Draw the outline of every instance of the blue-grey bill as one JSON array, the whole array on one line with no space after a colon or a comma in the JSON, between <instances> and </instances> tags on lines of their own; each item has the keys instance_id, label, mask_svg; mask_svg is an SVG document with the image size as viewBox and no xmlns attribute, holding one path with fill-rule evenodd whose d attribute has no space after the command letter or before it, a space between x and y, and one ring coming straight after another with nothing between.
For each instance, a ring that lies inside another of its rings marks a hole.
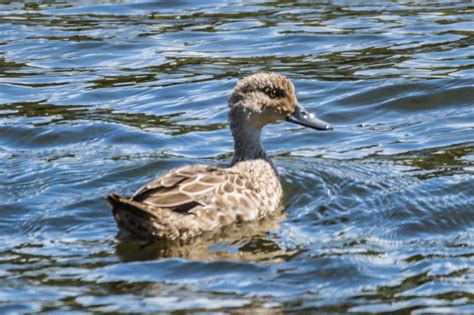
<instances>
[{"instance_id":1,"label":"blue-grey bill","mask_svg":"<svg viewBox=\"0 0 474 315\"><path fill-rule=\"evenodd\" d=\"M315 114L311 113L307 111L301 106L297 105L294 112L289 116L287 117L287 121L307 127L319 130L331 130L333 129L332 125L320 119L316 118Z\"/></svg>"}]
</instances>

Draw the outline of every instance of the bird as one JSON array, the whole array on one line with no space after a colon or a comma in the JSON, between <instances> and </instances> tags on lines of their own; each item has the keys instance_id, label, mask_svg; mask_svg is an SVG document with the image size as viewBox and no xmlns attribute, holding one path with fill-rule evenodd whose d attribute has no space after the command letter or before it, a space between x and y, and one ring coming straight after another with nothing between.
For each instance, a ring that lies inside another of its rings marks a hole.
<instances>
[{"instance_id":1,"label":"bird","mask_svg":"<svg viewBox=\"0 0 474 315\"><path fill-rule=\"evenodd\" d=\"M228 101L229 109L228 115L231 131L234 141L234 156L228 167L201 164L187 165L168 171L140 188L130 197L114 193L107 195L106 199L112 208L113 216L122 234L134 238L150 240L184 240L194 238L204 233L230 225L263 218L279 208L283 194L278 172L262 145L261 134L264 126L285 121L318 130L333 130L332 125L318 118L299 104L294 86L290 79L280 73L260 72L246 76L238 81Z\"/></svg>"}]
</instances>

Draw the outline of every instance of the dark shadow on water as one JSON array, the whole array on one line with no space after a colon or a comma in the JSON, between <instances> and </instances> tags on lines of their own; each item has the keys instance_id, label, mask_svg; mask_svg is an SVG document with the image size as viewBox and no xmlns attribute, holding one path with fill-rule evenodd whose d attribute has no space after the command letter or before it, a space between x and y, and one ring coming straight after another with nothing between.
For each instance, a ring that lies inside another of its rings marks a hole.
<instances>
[{"instance_id":1,"label":"dark shadow on water","mask_svg":"<svg viewBox=\"0 0 474 315\"><path fill-rule=\"evenodd\" d=\"M8 104L0 104L0 110L5 112L0 114L0 119L5 118L16 118L20 117L31 118L45 117L49 120L33 123L34 126L45 126L54 123L58 124L63 123L69 123L80 120L101 121L120 124L142 129L153 128L158 128L172 135L178 135L190 133L197 131L211 131L221 129L226 127L225 123L210 124L204 125L187 125L177 122L176 119L183 115L183 111L165 115L135 114L117 112L110 108L102 109L93 109L82 106L76 106L72 108L65 106L58 106L41 102L20 102Z\"/></svg>"}]
</instances>

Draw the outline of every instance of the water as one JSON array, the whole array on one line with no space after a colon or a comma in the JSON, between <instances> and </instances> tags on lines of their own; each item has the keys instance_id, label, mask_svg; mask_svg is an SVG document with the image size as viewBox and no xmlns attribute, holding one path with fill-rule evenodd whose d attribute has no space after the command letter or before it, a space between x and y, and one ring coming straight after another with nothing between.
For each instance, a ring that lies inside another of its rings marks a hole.
<instances>
[{"instance_id":1,"label":"water","mask_svg":"<svg viewBox=\"0 0 474 315\"><path fill-rule=\"evenodd\" d=\"M322 1L316 3L213 1L189 2L92 1L20 2L2 1L0 8L0 313L57 312L116 312L199 311L226 312L250 310L348 312L474 312L474 6L471 1L387 1ZM231 160L232 141L227 127L227 99L238 77L258 71L275 71L288 75L297 87L301 103L335 126L335 132L318 132L283 123L265 128L265 145L283 177L285 213L266 220L224 230L219 234L187 244L154 243L148 246L115 240L116 226L104 197L107 192L130 193L165 170L189 163L225 164Z\"/></svg>"}]
</instances>

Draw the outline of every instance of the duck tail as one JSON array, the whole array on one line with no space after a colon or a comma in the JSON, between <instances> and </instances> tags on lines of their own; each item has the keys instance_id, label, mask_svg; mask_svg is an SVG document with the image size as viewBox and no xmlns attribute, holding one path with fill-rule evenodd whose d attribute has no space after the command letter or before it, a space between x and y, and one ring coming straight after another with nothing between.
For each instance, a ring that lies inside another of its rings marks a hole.
<instances>
[{"instance_id":1,"label":"duck tail","mask_svg":"<svg viewBox=\"0 0 474 315\"><path fill-rule=\"evenodd\" d=\"M149 238L150 234L150 227L147 223L151 221L155 221L157 218L143 205L134 201L129 198L114 193L106 196L107 202L111 205L114 218L120 228L136 236Z\"/></svg>"}]
</instances>

